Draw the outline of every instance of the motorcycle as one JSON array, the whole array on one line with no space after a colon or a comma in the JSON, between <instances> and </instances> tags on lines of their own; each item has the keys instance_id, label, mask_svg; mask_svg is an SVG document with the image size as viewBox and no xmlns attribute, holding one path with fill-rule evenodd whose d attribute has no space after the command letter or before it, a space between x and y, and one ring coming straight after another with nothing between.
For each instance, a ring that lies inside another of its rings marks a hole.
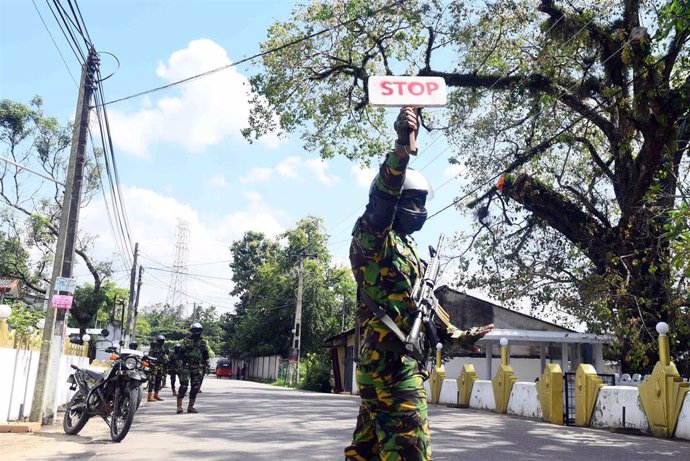
<instances>
[{"instance_id":1,"label":"motorcycle","mask_svg":"<svg viewBox=\"0 0 690 461\"><path fill-rule=\"evenodd\" d=\"M67 381L70 385L70 390L76 391L66 406L63 428L68 435L76 435L82 430L88 420L94 416L102 417L110 429L111 439L115 442L119 442L124 439L130 428L141 397L141 384L148 378L143 370L148 365L141 356L123 351L119 354L114 350L110 350L112 360L108 368L102 373L93 370L83 369L73 365L74 372L68 377Z\"/></svg>"}]
</instances>

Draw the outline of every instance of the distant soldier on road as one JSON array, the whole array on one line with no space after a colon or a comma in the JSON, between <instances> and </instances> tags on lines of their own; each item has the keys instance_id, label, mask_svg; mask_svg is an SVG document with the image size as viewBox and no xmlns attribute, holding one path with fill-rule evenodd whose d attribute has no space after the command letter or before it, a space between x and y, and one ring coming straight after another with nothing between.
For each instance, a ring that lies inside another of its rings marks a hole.
<instances>
[{"instance_id":1,"label":"distant soldier on road","mask_svg":"<svg viewBox=\"0 0 690 461\"><path fill-rule=\"evenodd\" d=\"M173 396L177 396L176 385L176 378L179 374L179 370L182 366L180 354L180 344L177 342L169 352L168 357L168 373L170 377L171 388Z\"/></svg>"},{"instance_id":2,"label":"distant soldier on road","mask_svg":"<svg viewBox=\"0 0 690 461\"><path fill-rule=\"evenodd\" d=\"M164 375L166 371L167 353L166 349L164 348L165 336L161 334L159 334L151 345L148 355L156 360L152 362L152 372L149 379L148 394L147 402L162 401L163 399L159 397L159 392L161 388Z\"/></svg>"},{"instance_id":3,"label":"distant soldier on road","mask_svg":"<svg viewBox=\"0 0 690 461\"><path fill-rule=\"evenodd\" d=\"M187 390L191 383L189 402L187 410L188 413L198 413L198 411L193 407L206 369L210 367L209 362L209 349L206 340L201 337L203 329L202 325L195 321L190 327L190 335L181 342L179 351L181 358L181 367L178 371L180 380L180 384L177 399L177 413L183 413L183 400Z\"/></svg>"}]
</instances>

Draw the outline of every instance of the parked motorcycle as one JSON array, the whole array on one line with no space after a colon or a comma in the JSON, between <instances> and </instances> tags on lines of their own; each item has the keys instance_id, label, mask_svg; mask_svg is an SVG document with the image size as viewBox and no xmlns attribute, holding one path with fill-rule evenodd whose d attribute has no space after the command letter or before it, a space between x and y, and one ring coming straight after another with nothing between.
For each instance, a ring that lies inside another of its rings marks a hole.
<instances>
[{"instance_id":1,"label":"parked motorcycle","mask_svg":"<svg viewBox=\"0 0 690 461\"><path fill-rule=\"evenodd\" d=\"M102 417L110 429L111 439L116 442L122 441L130 429L140 398L141 391L140 386L147 378L143 370L144 364L143 357L124 352L120 354L111 349L111 365L102 373L72 365L74 372L68 377L67 381L70 385L70 390L77 390L66 406L63 427L66 434L73 435L78 434L93 415Z\"/></svg>"}]
</instances>

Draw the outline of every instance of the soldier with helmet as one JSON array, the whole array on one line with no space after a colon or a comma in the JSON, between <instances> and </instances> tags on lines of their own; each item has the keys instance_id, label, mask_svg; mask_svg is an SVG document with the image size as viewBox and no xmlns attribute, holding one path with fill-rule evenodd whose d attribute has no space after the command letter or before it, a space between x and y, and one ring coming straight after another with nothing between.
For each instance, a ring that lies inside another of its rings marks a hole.
<instances>
[{"instance_id":1,"label":"soldier with helmet","mask_svg":"<svg viewBox=\"0 0 690 461\"><path fill-rule=\"evenodd\" d=\"M427 219L426 202L433 194L430 184L420 172L407 168L411 154L417 154L410 149L410 133L417 131L418 124L416 110L407 106L401 110L394 126L397 136L393 152L388 154L369 191L369 201L363 214L357 221L352 232L350 259L358 290L358 317L361 322L364 337L356 374L361 403L351 445L345 449L345 459L351 460L389 459L402 460L431 460L431 454L426 393L423 383L429 376L425 362L411 357L400 336L408 335L419 310L413 297L415 283L424 277L425 264L420 260L412 234L421 229ZM451 325L439 334L442 340L451 340L467 347L492 329L492 325L464 332Z\"/></svg>"},{"instance_id":2,"label":"soldier with helmet","mask_svg":"<svg viewBox=\"0 0 690 461\"><path fill-rule=\"evenodd\" d=\"M151 344L148 356L154 359L151 363L152 372L149 378L148 395L147 402L162 401L163 399L159 397L159 392L162 386L163 378L166 372L167 350L163 347L166 339L164 335L160 334L156 336L155 341Z\"/></svg>"},{"instance_id":3,"label":"soldier with helmet","mask_svg":"<svg viewBox=\"0 0 690 461\"><path fill-rule=\"evenodd\" d=\"M190 335L181 341L179 351L181 368L178 369L180 384L177 396L177 413L183 413L183 400L188 387L190 391L187 413L199 413L194 407L196 398L204 376L205 371L209 366L209 349L206 340L201 337L203 329L202 324L195 322L190 325Z\"/></svg>"}]
</instances>

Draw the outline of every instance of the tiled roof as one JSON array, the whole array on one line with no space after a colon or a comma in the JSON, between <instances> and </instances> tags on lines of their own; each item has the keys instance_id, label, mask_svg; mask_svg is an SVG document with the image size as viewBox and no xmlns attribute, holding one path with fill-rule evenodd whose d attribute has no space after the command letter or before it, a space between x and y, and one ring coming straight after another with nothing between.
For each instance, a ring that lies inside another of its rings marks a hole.
<instances>
[{"instance_id":1,"label":"tiled roof","mask_svg":"<svg viewBox=\"0 0 690 461\"><path fill-rule=\"evenodd\" d=\"M0 292L8 292L12 290L13 289L17 288L19 281L19 280L12 278L4 277L0 277Z\"/></svg>"}]
</instances>

